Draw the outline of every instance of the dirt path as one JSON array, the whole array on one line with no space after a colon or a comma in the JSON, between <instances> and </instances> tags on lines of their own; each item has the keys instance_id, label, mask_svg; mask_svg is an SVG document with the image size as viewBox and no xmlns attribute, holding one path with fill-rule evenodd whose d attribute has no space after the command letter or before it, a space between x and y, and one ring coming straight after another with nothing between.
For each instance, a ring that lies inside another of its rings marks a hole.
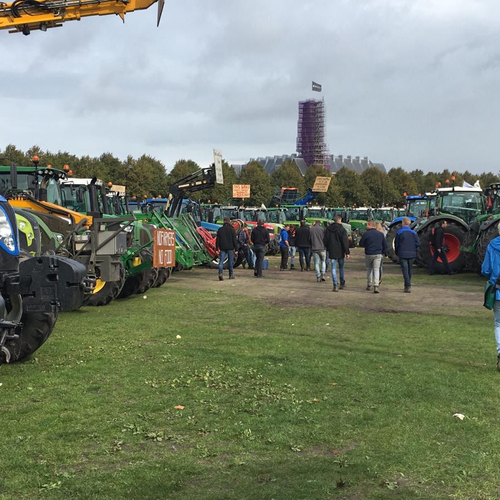
<instances>
[{"instance_id":1,"label":"dirt path","mask_svg":"<svg viewBox=\"0 0 500 500\"><path fill-rule=\"evenodd\" d=\"M235 280L228 281L226 270L224 282L217 281L217 271L204 268L198 268L173 275L168 282L174 282L181 288L204 290L231 289L232 294L258 297L279 307L307 307L312 306L351 307L368 311L400 313L411 312L430 314L446 313L447 315L466 316L489 313L482 305L482 292L485 279L470 273L465 273L452 276L428 276L425 269L414 268L412 294L403 293L403 279L400 267L387 259L383 260L384 273L379 295L366 291L366 272L364 262L364 254L362 249L354 249L351 259L345 263L346 289L336 293L332 292L332 279L328 270L326 282L317 283L314 271L310 272L292 271L279 271L279 257L269 258L269 268L262 279L255 279L252 270L239 268L235 269ZM298 255L294 264L298 267Z\"/></svg>"}]
</instances>

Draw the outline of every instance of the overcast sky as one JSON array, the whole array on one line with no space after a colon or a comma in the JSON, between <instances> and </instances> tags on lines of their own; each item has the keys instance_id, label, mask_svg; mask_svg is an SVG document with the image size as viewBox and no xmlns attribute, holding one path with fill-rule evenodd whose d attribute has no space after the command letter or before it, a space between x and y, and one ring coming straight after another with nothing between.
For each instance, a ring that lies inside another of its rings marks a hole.
<instances>
[{"instance_id":1,"label":"overcast sky","mask_svg":"<svg viewBox=\"0 0 500 500\"><path fill-rule=\"evenodd\" d=\"M108 151L122 159L147 153L162 161L169 171L177 159L192 159L206 167L212 160L212 148L219 148L229 163L244 163L251 157L295 153L298 100L324 97L326 105L326 136L331 154L366 156L391 168L438 170L445 168L474 172L499 171L500 63L500 1L489 0L166 0L161 26L156 29L156 4L147 10L127 14L125 24L116 16L85 18L79 22L66 22L63 27L25 36L1 31L0 87L2 91L0 123L0 149L11 143L24 150L36 143L43 149L96 156ZM311 92L311 80L324 85L322 94Z\"/></svg>"}]
</instances>

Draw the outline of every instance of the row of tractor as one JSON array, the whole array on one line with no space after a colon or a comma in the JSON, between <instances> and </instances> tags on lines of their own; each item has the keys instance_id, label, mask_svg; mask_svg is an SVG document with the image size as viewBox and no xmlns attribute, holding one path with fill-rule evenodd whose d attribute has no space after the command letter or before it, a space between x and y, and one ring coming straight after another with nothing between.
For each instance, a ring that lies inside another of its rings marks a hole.
<instances>
[{"instance_id":1,"label":"row of tractor","mask_svg":"<svg viewBox=\"0 0 500 500\"><path fill-rule=\"evenodd\" d=\"M139 205L128 204L128 198L97 179L73 179L67 166L62 170L49 167L40 167L38 157L33 157L33 166L0 166L0 363L20 360L36 351L50 336L60 311L74 311L82 306L104 306L115 300L146 292L149 288L162 286L174 271L189 269L196 265L207 264L213 266L218 264L214 235L197 225L191 214L182 212L182 200L191 192L210 187L215 182L215 167L201 169L171 187L171 196L165 205L155 200Z\"/></svg>"}]
</instances>

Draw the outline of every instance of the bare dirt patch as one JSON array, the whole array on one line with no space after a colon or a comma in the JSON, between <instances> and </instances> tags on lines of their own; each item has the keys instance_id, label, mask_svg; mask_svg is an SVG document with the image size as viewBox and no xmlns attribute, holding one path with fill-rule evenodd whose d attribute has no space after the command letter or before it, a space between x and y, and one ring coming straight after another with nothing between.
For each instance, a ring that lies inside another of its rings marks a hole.
<instances>
[{"instance_id":1,"label":"bare dirt patch","mask_svg":"<svg viewBox=\"0 0 500 500\"><path fill-rule=\"evenodd\" d=\"M476 314L484 309L484 314L489 313L482 306L482 289L485 279L469 273L459 274L452 276L428 276L426 270L414 267L411 294L403 293L403 279L400 266L384 258L384 273L379 295L366 291L366 271L364 263L364 254L362 249L354 249L351 259L347 260L345 270L346 288L335 294L332 290L333 286L330 271L327 272L326 281L318 283L314 271L302 272L298 269L294 270L280 271L278 257L269 258L269 269L264 272L264 278L254 278L252 270L239 268L235 269L235 280L227 280L228 274L225 270L225 280L221 282L217 280L217 271L206 268L198 268L172 275L171 281L181 288L203 290L223 291L235 295L254 297L280 308L315 307L351 307L358 310L402 314L409 312L431 314L444 314L456 316L469 316L472 311Z\"/></svg>"}]
</instances>

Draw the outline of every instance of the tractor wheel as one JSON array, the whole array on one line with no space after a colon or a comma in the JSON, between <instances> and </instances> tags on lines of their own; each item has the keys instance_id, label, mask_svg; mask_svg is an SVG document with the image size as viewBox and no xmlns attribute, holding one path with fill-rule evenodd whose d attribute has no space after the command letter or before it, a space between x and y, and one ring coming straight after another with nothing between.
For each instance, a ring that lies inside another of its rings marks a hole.
<instances>
[{"instance_id":1,"label":"tractor wheel","mask_svg":"<svg viewBox=\"0 0 500 500\"><path fill-rule=\"evenodd\" d=\"M468 268L477 273L480 274L481 265L479 262L477 254L477 248L475 252L463 252L466 264ZM470 228L467 232L463 243L464 247L472 247L476 240L478 232Z\"/></svg>"},{"instance_id":2,"label":"tractor wheel","mask_svg":"<svg viewBox=\"0 0 500 500\"><path fill-rule=\"evenodd\" d=\"M102 281L99 279L97 280L96 287L93 293L84 299L83 305L88 306L103 306L109 304L110 302L118 297L125 283L125 268L120 264L120 280L111 282Z\"/></svg>"},{"instance_id":3,"label":"tractor wheel","mask_svg":"<svg viewBox=\"0 0 500 500\"><path fill-rule=\"evenodd\" d=\"M170 276L171 274L171 268L160 268L159 270L158 268L158 273L157 278L154 284L153 283L153 288L157 288L162 286Z\"/></svg>"},{"instance_id":4,"label":"tractor wheel","mask_svg":"<svg viewBox=\"0 0 500 500\"><path fill-rule=\"evenodd\" d=\"M240 266L244 260L245 258L244 252L243 251L239 251L235 253L235 260L234 258L233 268L236 268Z\"/></svg>"},{"instance_id":5,"label":"tractor wheel","mask_svg":"<svg viewBox=\"0 0 500 500\"><path fill-rule=\"evenodd\" d=\"M397 232L401 229L403 223L397 223L392 226L388 232L386 237L387 249L387 254L390 259L395 263L399 263L399 258L395 252L395 241Z\"/></svg>"},{"instance_id":6,"label":"tractor wheel","mask_svg":"<svg viewBox=\"0 0 500 500\"><path fill-rule=\"evenodd\" d=\"M158 275L158 269L152 267L139 275L140 279L140 284L136 292L137 294L141 294L145 293L148 289L152 288L157 279Z\"/></svg>"},{"instance_id":7,"label":"tractor wheel","mask_svg":"<svg viewBox=\"0 0 500 500\"><path fill-rule=\"evenodd\" d=\"M462 271L465 265L465 259L464 254L459 250L463 244L466 234L466 229L462 226L453 221L448 221L448 225L445 231L443 244L448 248L447 257L451 271L455 273ZM434 252L430 244L432 233L432 225L430 224L423 229L419 234L420 242L417 259L423 267L428 268ZM441 259L438 259L434 270L438 273L445 274L445 269Z\"/></svg>"},{"instance_id":8,"label":"tractor wheel","mask_svg":"<svg viewBox=\"0 0 500 500\"><path fill-rule=\"evenodd\" d=\"M34 352L48 339L54 328L57 318L57 313L24 313L21 318L22 328L18 338L7 341L6 346L11 355L10 362L20 361Z\"/></svg>"},{"instance_id":9,"label":"tractor wheel","mask_svg":"<svg viewBox=\"0 0 500 500\"><path fill-rule=\"evenodd\" d=\"M487 248L491 240L499 236L500 226L500 222L498 222L493 224L485 231L480 235L479 240L477 244L477 257L479 272L485 257Z\"/></svg>"},{"instance_id":10,"label":"tractor wheel","mask_svg":"<svg viewBox=\"0 0 500 500\"><path fill-rule=\"evenodd\" d=\"M135 275L127 278L117 298L119 299L123 299L137 293L139 288L141 284L141 275Z\"/></svg>"}]
</instances>

